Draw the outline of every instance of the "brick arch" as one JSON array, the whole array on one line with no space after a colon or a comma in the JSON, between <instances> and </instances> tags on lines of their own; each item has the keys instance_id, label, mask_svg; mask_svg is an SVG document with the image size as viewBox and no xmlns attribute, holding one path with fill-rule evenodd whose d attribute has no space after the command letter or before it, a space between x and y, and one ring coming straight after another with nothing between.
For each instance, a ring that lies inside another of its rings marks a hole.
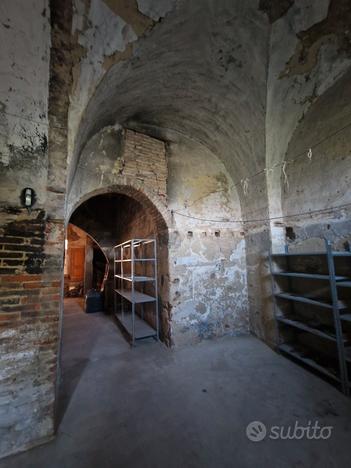
<instances>
[{"instance_id":1,"label":"brick arch","mask_svg":"<svg viewBox=\"0 0 351 468\"><path fill-rule=\"evenodd\" d=\"M127 177L118 177L117 183L106 187L98 188L89 192L82 196L74 203L70 207L66 214L65 225L67 225L73 213L85 202L91 198L100 195L115 193L126 195L139 202L142 206L146 208L154 219L160 233L161 232L168 231L172 225L171 214L166 206L166 202L161 199L160 195L146 187L140 180Z\"/></svg>"}]
</instances>

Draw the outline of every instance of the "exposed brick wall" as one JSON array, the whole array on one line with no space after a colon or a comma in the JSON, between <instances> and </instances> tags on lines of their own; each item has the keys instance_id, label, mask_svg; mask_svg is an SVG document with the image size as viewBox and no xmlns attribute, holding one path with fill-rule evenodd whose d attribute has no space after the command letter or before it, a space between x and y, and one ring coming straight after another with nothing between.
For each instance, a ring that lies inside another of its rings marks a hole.
<instances>
[{"instance_id":1,"label":"exposed brick wall","mask_svg":"<svg viewBox=\"0 0 351 468\"><path fill-rule=\"evenodd\" d=\"M31 273L42 273L42 265L45 257L44 252L45 220L45 212L41 210L29 217L24 210L5 210L5 215L10 216L14 219L6 223L7 220L2 217L5 222L0 229L1 234L0 239L1 248L0 253L0 274L13 274L21 272Z\"/></svg>"},{"instance_id":2,"label":"exposed brick wall","mask_svg":"<svg viewBox=\"0 0 351 468\"><path fill-rule=\"evenodd\" d=\"M164 142L140 133L127 129L124 134L123 157L123 166L121 173L126 176L134 177L143 180L148 187L162 198L166 198L167 190L167 169L165 145Z\"/></svg>"},{"instance_id":3,"label":"exposed brick wall","mask_svg":"<svg viewBox=\"0 0 351 468\"><path fill-rule=\"evenodd\" d=\"M60 274L50 267L52 256L47 250L46 243L51 250L52 234L51 223L47 221L44 210L35 210L30 214L24 209L0 209L0 346L1 364L0 369L1 391L0 408L0 435L2 456L51 437L54 430L54 423L53 419L57 355L57 348L60 293Z\"/></svg>"}]
</instances>

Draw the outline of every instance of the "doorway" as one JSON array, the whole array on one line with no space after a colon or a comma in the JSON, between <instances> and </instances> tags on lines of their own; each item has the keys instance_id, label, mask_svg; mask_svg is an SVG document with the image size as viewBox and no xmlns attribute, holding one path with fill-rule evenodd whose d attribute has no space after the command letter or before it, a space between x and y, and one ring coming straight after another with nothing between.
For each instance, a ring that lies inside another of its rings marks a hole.
<instances>
[{"instance_id":1,"label":"doorway","mask_svg":"<svg viewBox=\"0 0 351 468\"><path fill-rule=\"evenodd\" d=\"M64 312L61 355L61 382L59 394L59 408L57 424L62 420L86 369L101 351L104 356L108 354L118 355L129 346L117 326L113 311L113 246L128 239L138 237L151 237L157 239L158 253L158 269L160 332L160 339L170 345L170 316L169 293L168 252L168 228L161 214L146 196L137 192L138 199L122 193L107 193L93 196L81 202L72 213L67 229L67 236L65 248L65 289L67 293L64 306ZM84 310L83 297L90 287L103 292L104 312L86 314ZM154 348L150 346L150 353Z\"/></svg>"},{"instance_id":2,"label":"doorway","mask_svg":"<svg viewBox=\"0 0 351 468\"><path fill-rule=\"evenodd\" d=\"M67 299L72 297L81 298L91 290L103 292L108 273L108 262L104 253L96 241L91 238L86 232L73 224L69 223L67 229L65 244L64 279L64 294Z\"/></svg>"}]
</instances>

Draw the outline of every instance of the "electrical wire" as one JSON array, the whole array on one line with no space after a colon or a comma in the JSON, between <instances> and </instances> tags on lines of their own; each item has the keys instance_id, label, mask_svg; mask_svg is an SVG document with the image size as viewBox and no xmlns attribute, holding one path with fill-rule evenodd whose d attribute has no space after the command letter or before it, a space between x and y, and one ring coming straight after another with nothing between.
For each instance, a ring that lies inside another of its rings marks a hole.
<instances>
[{"instance_id":1,"label":"electrical wire","mask_svg":"<svg viewBox=\"0 0 351 468\"><path fill-rule=\"evenodd\" d=\"M259 175L263 174L276 168L291 164L307 156L310 160L310 155L309 151L316 148L327 141L345 130L351 126L351 121L344 126L332 133L323 138L316 143L312 145L304 151L295 155L292 159L285 160L280 163L275 163L272 167L268 168L266 167L254 174L248 176L238 182L234 183L235 188L240 185L243 186L243 181L247 181Z\"/></svg>"},{"instance_id":2,"label":"electrical wire","mask_svg":"<svg viewBox=\"0 0 351 468\"><path fill-rule=\"evenodd\" d=\"M172 215L176 214L180 216L205 222L224 223L238 223L243 224L257 222L264 222L282 219L292 218L307 215L309 215L330 212L335 210L340 211L351 206L351 203L341 205L327 208L296 213L289 215L270 217L258 219L248 219L244 220L230 219L210 219L198 217L193 216L182 213L175 210L171 210Z\"/></svg>"}]
</instances>

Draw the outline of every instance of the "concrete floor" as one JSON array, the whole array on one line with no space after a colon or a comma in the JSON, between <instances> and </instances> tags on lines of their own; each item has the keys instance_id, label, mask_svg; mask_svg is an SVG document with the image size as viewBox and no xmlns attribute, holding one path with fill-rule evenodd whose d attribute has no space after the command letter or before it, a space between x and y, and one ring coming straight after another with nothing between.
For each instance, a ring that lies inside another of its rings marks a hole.
<instances>
[{"instance_id":1,"label":"concrete floor","mask_svg":"<svg viewBox=\"0 0 351 468\"><path fill-rule=\"evenodd\" d=\"M56 439L50 443L27 452L1 461L0 468L73 468L160 467L164 468L227 467L330 467L345 468L350 466L351 416L351 402L331 386L277 354L253 337L225 338L177 350L170 350L155 342L141 343L136 349L131 349L110 317L100 314L84 314L78 301L71 299L66 302L63 342L63 378L60 401L61 421ZM294 426L296 420L300 426L318 421L320 426L333 426L331 438L327 440L272 440L267 436L261 443L247 440L246 429L249 422L261 420L267 426Z\"/></svg>"}]
</instances>

